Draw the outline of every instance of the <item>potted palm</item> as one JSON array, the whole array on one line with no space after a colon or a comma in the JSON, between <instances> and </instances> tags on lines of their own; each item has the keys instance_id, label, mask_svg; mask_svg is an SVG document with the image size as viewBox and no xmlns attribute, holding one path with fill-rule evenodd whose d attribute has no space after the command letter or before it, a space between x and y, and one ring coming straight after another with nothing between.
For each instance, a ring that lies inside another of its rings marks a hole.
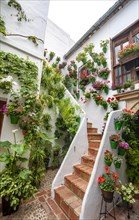
<instances>
[{"instance_id":1,"label":"potted palm","mask_svg":"<svg viewBox=\"0 0 139 220\"><path fill-rule=\"evenodd\" d=\"M109 166L105 166L105 173L101 176L98 177L98 183L102 193L103 198L105 202L111 203L113 199L113 195L115 190L117 186L117 173L113 172L110 172L109 168L107 167Z\"/></svg>"},{"instance_id":2,"label":"potted palm","mask_svg":"<svg viewBox=\"0 0 139 220\"><path fill-rule=\"evenodd\" d=\"M6 150L6 152L1 154L0 157L0 162L2 162L5 164L5 168L0 172L0 195L2 198L2 211L4 216L8 215L17 210L20 203L21 199L25 199L28 198L33 195L33 194L36 190L32 183L33 179L32 174L30 170L23 167L23 163L28 161L24 156L24 154L30 149L24 144L17 144L16 141L15 134L16 130L12 132L14 132L14 144L10 143L12 142L6 141L0 142L0 148L2 148Z\"/></svg>"},{"instance_id":3,"label":"potted palm","mask_svg":"<svg viewBox=\"0 0 139 220\"><path fill-rule=\"evenodd\" d=\"M109 137L111 146L112 149L116 149L117 146L119 141L120 141L120 136L117 134L113 134Z\"/></svg>"}]
</instances>

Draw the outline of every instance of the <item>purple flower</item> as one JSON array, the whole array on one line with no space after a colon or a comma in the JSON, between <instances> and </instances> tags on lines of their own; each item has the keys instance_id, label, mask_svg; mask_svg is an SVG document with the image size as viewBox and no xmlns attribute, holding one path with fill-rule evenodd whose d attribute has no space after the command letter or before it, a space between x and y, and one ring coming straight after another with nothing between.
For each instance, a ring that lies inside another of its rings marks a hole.
<instances>
[{"instance_id":1,"label":"purple flower","mask_svg":"<svg viewBox=\"0 0 139 220\"><path fill-rule=\"evenodd\" d=\"M118 148L123 148L127 150L129 148L129 144L126 142L121 142L118 144Z\"/></svg>"}]
</instances>

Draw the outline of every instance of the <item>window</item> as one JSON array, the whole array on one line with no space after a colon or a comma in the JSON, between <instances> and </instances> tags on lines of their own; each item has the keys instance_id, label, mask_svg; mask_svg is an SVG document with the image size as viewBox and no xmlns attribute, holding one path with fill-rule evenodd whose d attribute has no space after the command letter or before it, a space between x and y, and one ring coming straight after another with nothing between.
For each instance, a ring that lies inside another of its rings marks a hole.
<instances>
[{"instance_id":1,"label":"window","mask_svg":"<svg viewBox=\"0 0 139 220\"><path fill-rule=\"evenodd\" d=\"M139 21L138 21L132 25L116 36L112 39L112 49L111 51L112 55L112 59L113 77L113 83L117 85L122 84L127 81L130 80L134 80L132 81L137 82L139 79L139 51L132 55L131 54L126 56L126 57L127 58L120 62L118 56L118 52L124 48L126 46L130 44L137 43L138 45L139 41Z\"/></svg>"}]
</instances>

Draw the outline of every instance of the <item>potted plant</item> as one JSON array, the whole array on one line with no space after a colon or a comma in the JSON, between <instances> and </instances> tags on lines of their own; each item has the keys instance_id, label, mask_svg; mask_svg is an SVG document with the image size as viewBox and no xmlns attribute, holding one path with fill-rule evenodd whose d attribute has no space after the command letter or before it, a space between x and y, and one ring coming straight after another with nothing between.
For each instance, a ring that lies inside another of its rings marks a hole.
<instances>
[{"instance_id":1,"label":"potted plant","mask_svg":"<svg viewBox=\"0 0 139 220\"><path fill-rule=\"evenodd\" d=\"M118 155L125 156L123 155L127 152L125 151L128 150L129 146L127 142L121 141L120 143L119 141L118 148Z\"/></svg>"},{"instance_id":2,"label":"potted plant","mask_svg":"<svg viewBox=\"0 0 139 220\"><path fill-rule=\"evenodd\" d=\"M105 201L109 203L111 203L113 199L113 194L117 186L117 178L118 178L116 173L114 172L110 172L109 168L107 167L109 166L105 166L105 173L101 176L98 177L98 183L100 188L102 192L102 197L103 195L104 201Z\"/></svg>"},{"instance_id":3,"label":"potted plant","mask_svg":"<svg viewBox=\"0 0 139 220\"><path fill-rule=\"evenodd\" d=\"M130 44L124 47L123 49L118 52L118 56L120 60L125 57L126 57L131 54L138 52L139 52L139 43L132 43L134 44Z\"/></svg>"},{"instance_id":4,"label":"potted plant","mask_svg":"<svg viewBox=\"0 0 139 220\"><path fill-rule=\"evenodd\" d=\"M10 100L8 104L4 104L2 107L2 111L8 116L8 115L10 116L11 124L17 124L21 115L23 115L23 114L25 108L23 103L19 102L20 101L16 99L14 100Z\"/></svg>"},{"instance_id":5,"label":"potted plant","mask_svg":"<svg viewBox=\"0 0 139 220\"><path fill-rule=\"evenodd\" d=\"M113 162L116 168L119 169L121 166L122 162L122 158L118 157L114 157Z\"/></svg>"},{"instance_id":6,"label":"potted plant","mask_svg":"<svg viewBox=\"0 0 139 220\"><path fill-rule=\"evenodd\" d=\"M118 110L119 97L114 98L116 97L109 97L107 100L108 103L110 107L114 110Z\"/></svg>"},{"instance_id":7,"label":"potted plant","mask_svg":"<svg viewBox=\"0 0 139 220\"><path fill-rule=\"evenodd\" d=\"M120 136L118 134L114 134L109 137L111 146L112 149L116 149L117 146L119 141L120 141Z\"/></svg>"},{"instance_id":8,"label":"potted plant","mask_svg":"<svg viewBox=\"0 0 139 220\"><path fill-rule=\"evenodd\" d=\"M0 195L2 198L2 209L3 215L7 215L10 214L17 209L20 203L21 199L25 199L28 198L33 195L36 190L32 183L33 178L30 170L22 167L23 163L28 161L24 156L24 154L30 149L24 144L17 144L16 141L15 134L16 130L14 130L14 144L8 141L0 142L0 147L6 150L6 153L2 153L0 156L0 162L1 162L5 163L5 167L0 173Z\"/></svg>"},{"instance_id":9,"label":"potted plant","mask_svg":"<svg viewBox=\"0 0 139 220\"><path fill-rule=\"evenodd\" d=\"M113 154L108 150L107 149L104 153L104 159L105 163L107 166L111 166L111 165L113 161Z\"/></svg>"},{"instance_id":10,"label":"potted plant","mask_svg":"<svg viewBox=\"0 0 139 220\"><path fill-rule=\"evenodd\" d=\"M114 122L115 130L120 131L124 124L124 121L122 117L116 117L118 118L114 118Z\"/></svg>"},{"instance_id":11,"label":"potted plant","mask_svg":"<svg viewBox=\"0 0 139 220\"><path fill-rule=\"evenodd\" d=\"M135 189L135 188L131 182L126 184L122 184L122 183L120 180L118 184L120 186L116 188L116 191L121 195L123 203L125 203L127 205L133 204L135 201L134 196L139 193L139 191Z\"/></svg>"},{"instance_id":12,"label":"potted plant","mask_svg":"<svg viewBox=\"0 0 139 220\"><path fill-rule=\"evenodd\" d=\"M106 80L108 77L110 73L110 71L108 67L104 67L106 68L102 68L98 70L98 76Z\"/></svg>"}]
</instances>

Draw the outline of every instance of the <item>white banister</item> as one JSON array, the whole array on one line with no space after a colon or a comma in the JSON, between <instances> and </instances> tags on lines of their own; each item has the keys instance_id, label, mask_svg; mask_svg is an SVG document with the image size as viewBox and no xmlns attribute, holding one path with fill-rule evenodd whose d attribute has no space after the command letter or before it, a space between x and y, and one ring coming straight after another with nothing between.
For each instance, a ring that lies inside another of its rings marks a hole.
<instances>
[{"instance_id":1,"label":"white banister","mask_svg":"<svg viewBox=\"0 0 139 220\"><path fill-rule=\"evenodd\" d=\"M88 220L93 219L91 220L98 219L99 215L101 200L101 191L98 185L97 181L98 177L102 175L105 171L104 169L105 165L104 160L104 153L106 149L112 151L110 145L109 136L116 133L114 126L114 118L115 118L121 115L122 111L120 110L112 112L111 112L108 119L104 133L99 149L93 169L89 183L83 200L80 217L80 220ZM110 170L117 172L118 175L122 182L126 182L126 178L125 171L126 166L125 161L122 165L122 168L118 170L115 170L115 167L112 163ZM117 151L114 151L114 155L116 156L117 155ZM115 196L115 201L117 198L117 196ZM108 206L108 209L110 209L110 206Z\"/></svg>"},{"instance_id":2,"label":"white banister","mask_svg":"<svg viewBox=\"0 0 139 220\"><path fill-rule=\"evenodd\" d=\"M73 104L78 106L80 111L81 122L79 126L78 130L72 142L64 159L53 181L51 189L51 194L53 198L54 196L54 188L64 184L64 176L73 172L73 165L77 164L81 162L81 156L87 153L88 149L87 129L87 125L85 113L81 108L78 103L68 91L67 89L65 97L70 99L72 103Z\"/></svg>"}]
</instances>

